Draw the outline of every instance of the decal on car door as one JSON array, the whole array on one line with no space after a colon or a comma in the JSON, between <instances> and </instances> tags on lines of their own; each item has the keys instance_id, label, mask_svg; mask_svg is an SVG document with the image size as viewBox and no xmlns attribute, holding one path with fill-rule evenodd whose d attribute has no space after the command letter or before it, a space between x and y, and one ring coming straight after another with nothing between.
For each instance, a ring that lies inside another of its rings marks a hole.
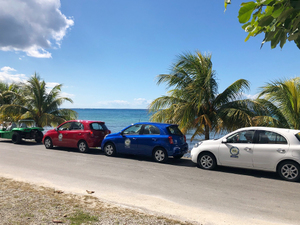
<instances>
[{"instance_id":1,"label":"decal on car door","mask_svg":"<svg viewBox=\"0 0 300 225\"><path fill-rule=\"evenodd\" d=\"M63 135L60 133L58 137L60 142L61 140L62 142Z\"/></svg>"},{"instance_id":2,"label":"decal on car door","mask_svg":"<svg viewBox=\"0 0 300 225\"><path fill-rule=\"evenodd\" d=\"M233 146L233 147L230 148L230 152L231 156L230 157L234 158L238 158L239 153L239 149L238 148Z\"/></svg>"},{"instance_id":3,"label":"decal on car door","mask_svg":"<svg viewBox=\"0 0 300 225\"><path fill-rule=\"evenodd\" d=\"M129 138L128 138L126 139L125 140L125 148L130 148L130 146L131 142Z\"/></svg>"}]
</instances>

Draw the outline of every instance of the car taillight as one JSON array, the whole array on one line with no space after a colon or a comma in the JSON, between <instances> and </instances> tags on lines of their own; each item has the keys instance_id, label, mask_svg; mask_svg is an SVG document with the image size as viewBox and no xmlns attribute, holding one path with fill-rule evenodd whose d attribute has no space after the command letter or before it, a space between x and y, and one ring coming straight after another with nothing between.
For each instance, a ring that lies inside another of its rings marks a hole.
<instances>
[{"instance_id":1,"label":"car taillight","mask_svg":"<svg viewBox=\"0 0 300 225\"><path fill-rule=\"evenodd\" d=\"M172 136L170 136L168 137L169 141L170 144L174 144Z\"/></svg>"},{"instance_id":2,"label":"car taillight","mask_svg":"<svg viewBox=\"0 0 300 225\"><path fill-rule=\"evenodd\" d=\"M90 136L93 137L94 137L94 135L93 131L90 131Z\"/></svg>"}]
</instances>

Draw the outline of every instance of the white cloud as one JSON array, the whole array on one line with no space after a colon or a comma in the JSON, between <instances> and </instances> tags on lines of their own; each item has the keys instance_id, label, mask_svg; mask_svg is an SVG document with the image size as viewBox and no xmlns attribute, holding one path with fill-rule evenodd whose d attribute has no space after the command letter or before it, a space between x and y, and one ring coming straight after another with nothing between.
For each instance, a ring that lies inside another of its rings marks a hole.
<instances>
[{"instance_id":1,"label":"white cloud","mask_svg":"<svg viewBox=\"0 0 300 225\"><path fill-rule=\"evenodd\" d=\"M51 89L57 85L59 85L59 83L53 82L47 82L46 84L46 88L47 88Z\"/></svg>"},{"instance_id":2,"label":"white cloud","mask_svg":"<svg viewBox=\"0 0 300 225\"><path fill-rule=\"evenodd\" d=\"M72 94L65 92L61 92L60 95L62 97L72 98L76 95Z\"/></svg>"},{"instance_id":3,"label":"white cloud","mask_svg":"<svg viewBox=\"0 0 300 225\"><path fill-rule=\"evenodd\" d=\"M61 43L69 28L74 25L74 20L63 15L59 9L61 5L59 0L4 0L0 0L0 28L1 32L0 41L0 50L5 51L24 51L28 56L40 58L51 58L51 54L45 49L60 47Z\"/></svg>"},{"instance_id":4,"label":"white cloud","mask_svg":"<svg viewBox=\"0 0 300 225\"><path fill-rule=\"evenodd\" d=\"M147 100L143 98L135 98L134 100L134 104L137 105L146 105L144 104L148 105L153 101L151 100Z\"/></svg>"},{"instance_id":5,"label":"white cloud","mask_svg":"<svg viewBox=\"0 0 300 225\"><path fill-rule=\"evenodd\" d=\"M5 66L7 67L2 67L0 70L0 81L2 82L11 84L12 83L17 83L24 82L28 79L27 78L25 74L11 74L11 72L16 72L16 70L10 67L9 67Z\"/></svg>"},{"instance_id":6,"label":"white cloud","mask_svg":"<svg viewBox=\"0 0 300 225\"><path fill-rule=\"evenodd\" d=\"M258 94L253 95L249 94L242 93L242 96L246 99L256 99L258 96Z\"/></svg>"},{"instance_id":7,"label":"white cloud","mask_svg":"<svg viewBox=\"0 0 300 225\"><path fill-rule=\"evenodd\" d=\"M118 106L118 107L121 106L128 106L131 104L127 101L121 100L115 100L111 101L101 101L97 102L97 106L100 107L110 107L112 108Z\"/></svg>"},{"instance_id":8,"label":"white cloud","mask_svg":"<svg viewBox=\"0 0 300 225\"><path fill-rule=\"evenodd\" d=\"M46 82L46 90L48 94L49 94L52 89L57 85L59 85L59 83L53 82ZM65 92L61 92L60 95L60 97L62 97L72 98L76 95L69 93ZM66 88L64 85L63 88Z\"/></svg>"},{"instance_id":9,"label":"white cloud","mask_svg":"<svg viewBox=\"0 0 300 225\"><path fill-rule=\"evenodd\" d=\"M147 100L143 98L136 98L132 100L134 101L117 100L107 101L99 101L95 106L95 107L110 108L147 108L151 101L152 100Z\"/></svg>"}]
</instances>

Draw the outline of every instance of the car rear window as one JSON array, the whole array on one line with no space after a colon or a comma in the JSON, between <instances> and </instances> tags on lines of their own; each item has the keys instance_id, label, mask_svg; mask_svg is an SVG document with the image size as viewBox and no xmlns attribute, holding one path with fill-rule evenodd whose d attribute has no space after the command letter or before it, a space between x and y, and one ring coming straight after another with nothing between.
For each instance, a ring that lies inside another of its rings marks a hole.
<instances>
[{"instance_id":1,"label":"car rear window","mask_svg":"<svg viewBox=\"0 0 300 225\"><path fill-rule=\"evenodd\" d=\"M295 135L298 140L300 141L300 132Z\"/></svg>"},{"instance_id":2,"label":"car rear window","mask_svg":"<svg viewBox=\"0 0 300 225\"><path fill-rule=\"evenodd\" d=\"M177 128L179 127L174 125L172 126L167 127L168 132L173 135L176 135L183 136L183 135L179 128Z\"/></svg>"},{"instance_id":3,"label":"car rear window","mask_svg":"<svg viewBox=\"0 0 300 225\"><path fill-rule=\"evenodd\" d=\"M101 123L92 123L91 125L90 123L91 129L96 130L107 130L107 126L106 128L105 124Z\"/></svg>"}]
</instances>

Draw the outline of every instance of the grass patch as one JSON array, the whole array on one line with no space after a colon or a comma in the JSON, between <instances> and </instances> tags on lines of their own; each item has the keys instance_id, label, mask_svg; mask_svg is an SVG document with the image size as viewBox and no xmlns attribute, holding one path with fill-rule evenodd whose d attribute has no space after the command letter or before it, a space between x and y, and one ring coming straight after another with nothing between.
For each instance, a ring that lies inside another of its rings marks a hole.
<instances>
[{"instance_id":1,"label":"grass patch","mask_svg":"<svg viewBox=\"0 0 300 225\"><path fill-rule=\"evenodd\" d=\"M67 219L71 221L71 225L79 225L84 224L90 222L90 223L95 222L99 221L98 220L98 217L91 215L88 213L82 211L78 211L69 217Z\"/></svg>"},{"instance_id":2,"label":"grass patch","mask_svg":"<svg viewBox=\"0 0 300 225\"><path fill-rule=\"evenodd\" d=\"M53 188L42 187L23 182L17 181L11 179L0 177L0 224L19 225L48 224L54 224L57 220L66 225L88 224L95 225L103 224L126 225L132 224L171 225L193 225L198 223L174 220L169 217L165 217L161 215L154 215L148 214L132 209L117 207L113 204L104 202L93 196L86 196L62 193L58 194Z\"/></svg>"}]
</instances>

